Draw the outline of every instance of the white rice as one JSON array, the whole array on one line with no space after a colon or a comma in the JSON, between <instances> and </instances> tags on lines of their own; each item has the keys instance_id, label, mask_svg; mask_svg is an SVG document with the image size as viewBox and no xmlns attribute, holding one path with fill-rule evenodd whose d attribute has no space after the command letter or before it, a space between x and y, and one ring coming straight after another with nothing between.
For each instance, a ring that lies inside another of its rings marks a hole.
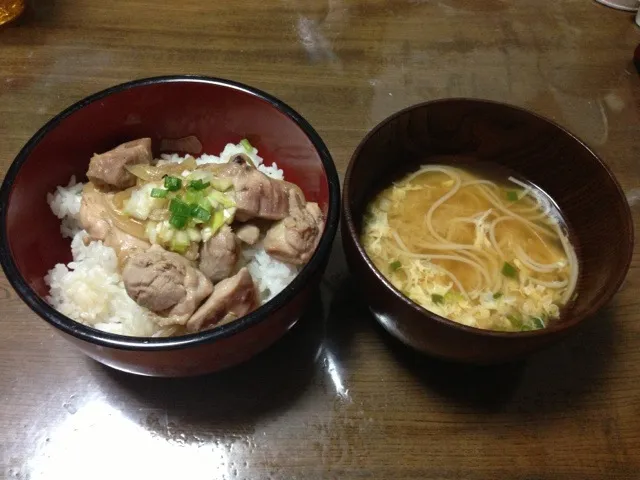
<instances>
[{"instance_id":1,"label":"white rice","mask_svg":"<svg viewBox=\"0 0 640 480\"><path fill-rule=\"evenodd\" d=\"M76 183L76 177L72 176L67 187L57 186L55 193L47 193L47 200L54 215L61 220L61 233L64 238L72 238L80 229L79 223L77 219L80 210L81 202L81 196L83 185L82 183Z\"/></svg>"},{"instance_id":2,"label":"white rice","mask_svg":"<svg viewBox=\"0 0 640 480\"><path fill-rule=\"evenodd\" d=\"M65 315L81 323L108 332L132 336L153 337L170 335L174 331L171 327L162 329L151 319L146 310L135 303L127 294L120 274L118 270L116 253L112 248L104 246L101 241L92 241L86 247L83 240L87 233L80 228L78 219L83 184L76 181L72 176L67 187L59 186L54 193L47 195L47 200L53 213L61 220L61 232L64 238L72 238L71 247L73 261L66 265L58 264L48 272L44 282L51 288L48 300L52 306ZM261 242L252 247L243 246L242 263L246 265L259 290L263 304L271 299L286 287L299 272L299 267L275 260L266 253ZM247 151L240 145L228 144L219 156L205 154L196 159L196 164L217 163L226 163L233 155ZM283 171L274 163L266 167L255 149L248 155L260 171L276 179L284 179ZM163 155L161 161L179 163L185 159L177 155Z\"/></svg>"}]
</instances>

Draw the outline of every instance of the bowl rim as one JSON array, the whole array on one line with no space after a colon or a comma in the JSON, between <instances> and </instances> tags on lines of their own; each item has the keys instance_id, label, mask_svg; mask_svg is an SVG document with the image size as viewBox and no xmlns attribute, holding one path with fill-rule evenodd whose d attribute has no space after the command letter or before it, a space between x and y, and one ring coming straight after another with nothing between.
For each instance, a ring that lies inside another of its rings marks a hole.
<instances>
[{"instance_id":1,"label":"bowl rim","mask_svg":"<svg viewBox=\"0 0 640 480\"><path fill-rule=\"evenodd\" d=\"M297 295L320 267L330 253L340 218L340 186L338 173L330 152L318 133L305 118L284 102L259 89L229 79L199 75L165 75L139 79L115 85L88 96L74 103L45 123L23 146L8 169L0 189L0 263L9 282L24 302L38 315L57 329L76 338L100 346L123 350L154 351L173 350L202 345L233 336L265 320L272 314L283 307ZM257 98L267 103L294 122L308 138L319 156L324 169L329 192L327 216L323 233L313 256L284 290L256 310L233 322L208 330L176 337L155 338L151 337L133 337L106 332L81 324L57 311L36 293L21 275L12 256L7 236L7 209L15 178L37 144L66 118L85 107L112 94L152 85L166 83L195 83L233 89Z\"/></svg>"},{"instance_id":2,"label":"bowl rim","mask_svg":"<svg viewBox=\"0 0 640 480\"><path fill-rule=\"evenodd\" d=\"M360 142L351 157L343 180L342 201L343 225L355 245L356 250L368 269L377 279L394 297L416 312L431 319L444 326L454 328L470 334L495 338L520 338L544 336L572 328L598 311L612 299L626 278L633 257L634 235L633 220L630 208L623 190L612 171L603 161L587 144L561 125L546 117L525 108L503 102L467 97L448 97L418 103L402 109L386 117L370 130ZM562 132L589 153L610 178L616 190L623 212L623 222L626 228L627 256L622 259L624 267L619 270L614 282L610 284L604 296L600 295L591 307L584 314L571 317L570 321L556 323L550 327L537 330L520 332L507 332L488 330L461 324L432 312L411 300L394 287L375 266L366 253L359 240L349 203L353 169L364 147L382 128L395 119L415 110L431 106L435 104L460 103L464 102L496 106L521 112L536 118Z\"/></svg>"}]
</instances>

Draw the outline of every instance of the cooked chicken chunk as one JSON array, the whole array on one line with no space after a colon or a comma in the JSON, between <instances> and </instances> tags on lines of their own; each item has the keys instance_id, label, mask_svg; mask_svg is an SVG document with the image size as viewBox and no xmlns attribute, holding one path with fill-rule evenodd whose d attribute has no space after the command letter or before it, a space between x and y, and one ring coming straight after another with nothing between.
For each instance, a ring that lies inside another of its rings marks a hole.
<instances>
[{"instance_id":1,"label":"cooked chicken chunk","mask_svg":"<svg viewBox=\"0 0 640 480\"><path fill-rule=\"evenodd\" d=\"M151 138L143 138L122 144L114 149L101 154L95 154L91 159L87 173L87 177L96 185L101 187L108 186L124 189L135 185L136 179L125 167L131 165L144 163L148 164L152 161Z\"/></svg>"},{"instance_id":2,"label":"cooked chicken chunk","mask_svg":"<svg viewBox=\"0 0 640 480\"><path fill-rule=\"evenodd\" d=\"M133 256L126 264L122 274L124 285L129 296L140 305L158 314L156 321L163 326L173 324L184 325L199 305L214 290L211 282L185 258L178 254L167 251L154 244L148 251Z\"/></svg>"},{"instance_id":3,"label":"cooked chicken chunk","mask_svg":"<svg viewBox=\"0 0 640 480\"><path fill-rule=\"evenodd\" d=\"M215 286L212 294L206 301L191 317L187 323L187 330L193 332L219 324L228 322L243 316L257 308L260 304L258 291L247 269L243 267L237 274L220 282Z\"/></svg>"},{"instance_id":4,"label":"cooked chicken chunk","mask_svg":"<svg viewBox=\"0 0 640 480\"><path fill-rule=\"evenodd\" d=\"M322 212L316 203L305 203L303 197L291 190L289 197L290 209L290 215L274 225L267 232L264 242L265 251L271 256L283 262L301 265L309 261L318 244L324 228L324 221Z\"/></svg>"},{"instance_id":5,"label":"cooked chicken chunk","mask_svg":"<svg viewBox=\"0 0 640 480\"><path fill-rule=\"evenodd\" d=\"M238 260L239 252L239 246L235 235L229 226L224 226L220 231L201 246L200 251L200 255L199 268L212 282L216 283L230 276L233 271Z\"/></svg>"},{"instance_id":6,"label":"cooked chicken chunk","mask_svg":"<svg viewBox=\"0 0 640 480\"><path fill-rule=\"evenodd\" d=\"M249 245L255 245L259 239L260 233L260 229L256 225L250 224L245 224L238 227L235 231L235 233L239 240Z\"/></svg>"},{"instance_id":7,"label":"cooked chicken chunk","mask_svg":"<svg viewBox=\"0 0 640 480\"><path fill-rule=\"evenodd\" d=\"M147 242L125 232L114 225L106 210L105 201L107 201L109 194L105 194L98 191L89 183L83 189L79 218L81 227L88 232L90 239L103 241L103 244L114 249L118 257L120 265L124 265L129 258L137 253L147 250L151 245Z\"/></svg>"},{"instance_id":8,"label":"cooked chicken chunk","mask_svg":"<svg viewBox=\"0 0 640 480\"><path fill-rule=\"evenodd\" d=\"M215 175L232 180L235 192L235 200L237 209L236 219L240 221L246 221L252 218L260 218L270 220L280 220L287 216L289 212L288 194L292 189L302 194L301 190L296 185L283 181L273 179L267 176L249 164L246 155L238 154L227 164L213 167Z\"/></svg>"}]
</instances>

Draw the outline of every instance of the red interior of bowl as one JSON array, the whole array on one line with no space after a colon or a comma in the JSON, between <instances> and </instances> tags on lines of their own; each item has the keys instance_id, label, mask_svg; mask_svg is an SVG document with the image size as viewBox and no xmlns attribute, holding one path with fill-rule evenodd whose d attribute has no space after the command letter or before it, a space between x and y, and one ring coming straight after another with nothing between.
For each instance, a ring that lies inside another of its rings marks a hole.
<instances>
[{"instance_id":1,"label":"red interior of bowl","mask_svg":"<svg viewBox=\"0 0 640 480\"><path fill-rule=\"evenodd\" d=\"M12 255L19 270L31 287L43 298L48 292L43 276L57 263L66 263L71 260L69 239L63 239L60 233L60 220L53 215L46 201L47 193L53 192L58 185L66 185L72 175L84 181L89 160L93 153L106 151L126 141L145 136L151 137L157 149L162 138L179 138L195 134L201 141L204 153L219 154L228 142L236 143L243 138L248 138L268 165L275 161L285 172L286 179L300 186L309 201L317 201L326 215L329 202L329 188L323 164L311 140L295 121L264 98L241 88L214 82L194 79L143 84L122 90L116 87L112 93L82 106L43 131L40 141L36 143L15 178L7 208L7 235Z\"/></svg>"}]
</instances>

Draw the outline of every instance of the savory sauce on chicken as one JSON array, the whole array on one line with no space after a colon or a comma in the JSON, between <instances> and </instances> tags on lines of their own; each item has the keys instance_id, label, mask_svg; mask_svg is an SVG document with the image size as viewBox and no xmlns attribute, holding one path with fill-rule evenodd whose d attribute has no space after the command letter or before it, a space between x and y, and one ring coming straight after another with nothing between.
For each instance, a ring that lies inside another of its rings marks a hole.
<instances>
[{"instance_id":1,"label":"savory sauce on chicken","mask_svg":"<svg viewBox=\"0 0 640 480\"><path fill-rule=\"evenodd\" d=\"M248 155L236 154L228 163L199 165L191 156L179 164L153 159L151 139L145 138L124 143L110 151L92 156L87 174L90 182L83 187L79 218L80 225L86 232L86 241L100 241L115 251L127 296L149 312L149 317L160 326L174 325L188 332L195 332L240 318L258 307L261 302L257 286L243 258L243 249L263 245L265 253L279 261L296 266L307 263L315 251L324 228L324 217L318 205L307 201L301 189L292 183L271 178L256 168Z\"/></svg>"}]
</instances>

